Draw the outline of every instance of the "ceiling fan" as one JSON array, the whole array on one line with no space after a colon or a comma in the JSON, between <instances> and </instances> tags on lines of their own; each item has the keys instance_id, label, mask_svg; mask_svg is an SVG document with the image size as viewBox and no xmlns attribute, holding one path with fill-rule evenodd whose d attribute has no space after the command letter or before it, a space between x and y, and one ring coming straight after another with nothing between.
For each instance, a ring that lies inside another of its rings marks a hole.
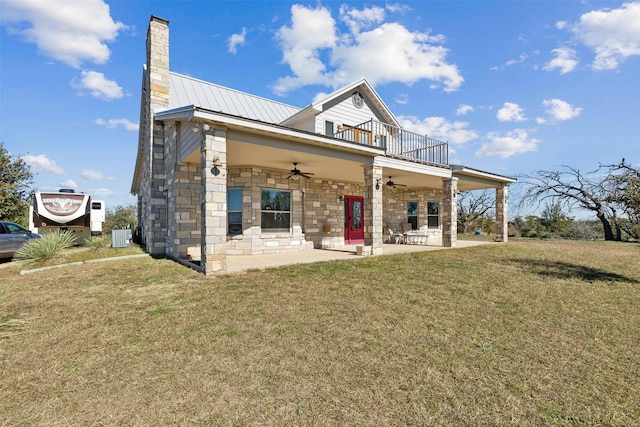
<instances>
[{"instance_id":1,"label":"ceiling fan","mask_svg":"<svg viewBox=\"0 0 640 427\"><path fill-rule=\"evenodd\" d=\"M310 178L310 175L314 175L314 173L304 172L300 171L297 167L298 162L293 162L294 168L295 169L290 170L290 175L286 178L289 179L297 179L301 176L305 178Z\"/></svg>"},{"instance_id":2,"label":"ceiling fan","mask_svg":"<svg viewBox=\"0 0 640 427\"><path fill-rule=\"evenodd\" d=\"M395 188L399 186L401 186L405 187L407 185L403 184L398 184L392 181L392 177L390 175L389 177L389 181L385 184L390 187Z\"/></svg>"}]
</instances>

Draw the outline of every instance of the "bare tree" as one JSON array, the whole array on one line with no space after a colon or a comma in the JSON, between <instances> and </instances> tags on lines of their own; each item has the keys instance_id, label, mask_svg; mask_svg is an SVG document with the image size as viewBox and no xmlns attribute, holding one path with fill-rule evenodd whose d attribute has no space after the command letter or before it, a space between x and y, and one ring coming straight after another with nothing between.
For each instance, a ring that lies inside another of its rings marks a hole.
<instances>
[{"instance_id":1,"label":"bare tree","mask_svg":"<svg viewBox=\"0 0 640 427\"><path fill-rule=\"evenodd\" d=\"M600 169L608 169L608 174L606 178L603 182L603 185L609 193L607 202L617 207L627 216L628 220L620 226L630 235L636 238L640 238L640 169L636 169L626 162L624 157L621 162L617 164L600 165Z\"/></svg>"},{"instance_id":2,"label":"bare tree","mask_svg":"<svg viewBox=\"0 0 640 427\"><path fill-rule=\"evenodd\" d=\"M485 190L481 192L475 192L471 191L461 192L458 196L458 208L457 212L459 228L462 233L467 233L469 228L472 227L477 220L485 216L495 208L495 198L490 195L489 191Z\"/></svg>"},{"instance_id":3,"label":"bare tree","mask_svg":"<svg viewBox=\"0 0 640 427\"><path fill-rule=\"evenodd\" d=\"M613 222L616 229L615 240L621 240L621 233L618 220L617 211L622 204L618 198L613 196L612 188L621 181L613 180L612 167L625 166L624 159L620 165L601 166L595 171L584 174L574 167L564 166L558 171L537 171L532 175L524 175L523 180L527 189L520 203L525 204L539 204L543 201L550 201L554 203L561 203L569 208L580 207L593 212L603 225L605 240L614 240L614 235L611 223ZM609 170L605 173L603 169Z\"/></svg>"}]
</instances>

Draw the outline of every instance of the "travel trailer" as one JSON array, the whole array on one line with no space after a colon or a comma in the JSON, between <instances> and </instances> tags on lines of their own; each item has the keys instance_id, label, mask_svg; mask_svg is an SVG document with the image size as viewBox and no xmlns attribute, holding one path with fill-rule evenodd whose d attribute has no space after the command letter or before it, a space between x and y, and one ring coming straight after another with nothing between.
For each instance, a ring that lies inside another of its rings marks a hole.
<instances>
[{"instance_id":1,"label":"travel trailer","mask_svg":"<svg viewBox=\"0 0 640 427\"><path fill-rule=\"evenodd\" d=\"M52 231L58 230L75 234L76 244L84 244L91 236L102 235L102 227L105 220L105 202L100 200L92 200L91 195L76 192L71 189L62 189L57 192L35 192L33 200L33 204L30 208L29 221L29 230L42 235Z\"/></svg>"}]
</instances>

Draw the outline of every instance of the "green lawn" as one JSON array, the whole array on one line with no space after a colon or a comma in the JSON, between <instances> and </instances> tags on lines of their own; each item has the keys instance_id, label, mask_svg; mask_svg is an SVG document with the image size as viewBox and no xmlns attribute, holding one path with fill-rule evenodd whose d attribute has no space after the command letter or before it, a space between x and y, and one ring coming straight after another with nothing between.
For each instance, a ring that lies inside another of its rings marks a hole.
<instances>
[{"instance_id":1,"label":"green lawn","mask_svg":"<svg viewBox=\"0 0 640 427\"><path fill-rule=\"evenodd\" d=\"M631 243L516 240L507 244L299 265L208 278L170 261L139 258L61 268L21 276L15 266L0 268L0 425L127 425L324 426L493 425L626 426L640 423L640 245Z\"/></svg>"}]
</instances>

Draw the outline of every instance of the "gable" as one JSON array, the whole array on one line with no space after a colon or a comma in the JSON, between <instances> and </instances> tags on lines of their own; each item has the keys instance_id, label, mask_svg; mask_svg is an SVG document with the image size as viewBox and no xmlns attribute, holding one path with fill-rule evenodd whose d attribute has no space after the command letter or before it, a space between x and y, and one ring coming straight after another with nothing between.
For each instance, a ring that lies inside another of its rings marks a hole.
<instances>
[{"instance_id":1,"label":"gable","mask_svg":"<svg viewBox=\"0 0 640 427\"><path fill-rule=\"evenodd\" d=\"M334 130L337 132L341 127L350 126L355 126L373 119L379 121L385 121L385 117L373 108L370 101L359 90L352 93L345 93L338 97L323 105L323 111L316 116L315 125L315 129L317 133L324 133L325 123L329 121L334 123ZM362 100L358 107L354 102L354 96Z\"/></svg>"},{"instance_id":2,"label":"gable","mask_svg":"<svg viewBox=\"0 0 640 427\"><path fill-rule=\"evenodd\" d=\"M391 112L368 82L363 79L336 91L293 115L280 124L321 134L326 134L325 125L327 121L334 123L334 131L338 131L338 126L354 126L373 120L393 125L399 128L399 124ZM359 102L354 100L354 94L358 94Z\"/></svg>"}]
</instances>

